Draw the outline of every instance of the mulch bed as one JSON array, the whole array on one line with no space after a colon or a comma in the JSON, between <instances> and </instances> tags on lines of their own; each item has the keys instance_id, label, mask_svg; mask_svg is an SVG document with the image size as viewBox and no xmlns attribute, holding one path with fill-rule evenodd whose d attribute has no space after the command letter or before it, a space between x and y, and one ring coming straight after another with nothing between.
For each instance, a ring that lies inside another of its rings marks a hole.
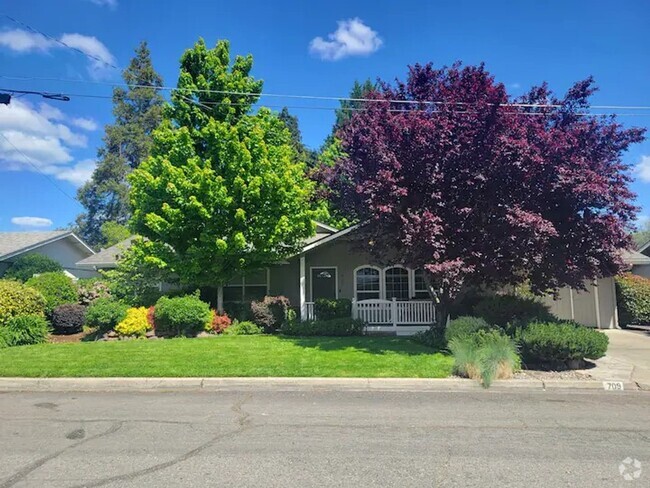
<instances>
[{"instance_id":1,"label":"mulch bed","mask_svg":"<svg viewBox=\"0 0 650 488\"><path fill-rule=\"evenodd\" d=\"M88 332L79 332L81 333L67 335L51 334L49 338L49 343L68 343L79 342L89 334Z\"/></svg>"}]
</instances>

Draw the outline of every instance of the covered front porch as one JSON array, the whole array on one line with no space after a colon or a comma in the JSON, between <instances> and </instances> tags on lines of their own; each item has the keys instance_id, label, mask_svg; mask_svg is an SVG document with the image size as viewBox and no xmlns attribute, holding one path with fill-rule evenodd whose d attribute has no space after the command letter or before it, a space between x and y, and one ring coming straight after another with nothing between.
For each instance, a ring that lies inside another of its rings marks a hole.
<instances>
[{"instance_id":1,"label":"covered front porch","mask_svg":"<svg viewBox=\"0 0 650 488\"><path fill-rule=\"evenodd\" d=\"M366 331L378 333L392 333L396 335L411 335L417 332L427 330L436 320L436 309L426 289L421 271L410 269L401 265L380 266L372 264L362 264L355 266L346 265L350 260L350 256L342 255L333 260L337 265L326 265L322 262L311 262L303 254L299 259L299 293L300 313L302 320L314 320L318 318L315 312L314 302L319 298L332 299L347 298L352 300L351 317L368 323Z\"/></svg>"}]
</instances>

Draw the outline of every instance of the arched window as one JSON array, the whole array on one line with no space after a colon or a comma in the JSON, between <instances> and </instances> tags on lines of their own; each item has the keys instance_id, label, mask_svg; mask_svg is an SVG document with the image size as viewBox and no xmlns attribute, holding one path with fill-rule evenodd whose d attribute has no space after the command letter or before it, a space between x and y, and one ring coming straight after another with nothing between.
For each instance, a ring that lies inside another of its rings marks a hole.
<instances>
[{"instance_id":1,"label":"arched window","mask_svg":"<svg viewBox=\"0 0 650 488\"><path fill-rule=\"evenodd\" d=\"M398 300L409 300L410 296L409 289L409 273L407 269L402 267L392 267L386 269L384 273L385 275L385 283L386 299L390 300L394 297Z\"/></svg>"},{"instance_id":2,"label":"arched window","mask_svg":"<svg viewBox=\"0 0 650 488\"><path fill-rule=\"evenodd\" d=\"M367 266L359 268L355 271L355 295L357 300L378 299L380 298L381 289L380 282L380 271L379 269Z\"/></svg>"}]
</instances>

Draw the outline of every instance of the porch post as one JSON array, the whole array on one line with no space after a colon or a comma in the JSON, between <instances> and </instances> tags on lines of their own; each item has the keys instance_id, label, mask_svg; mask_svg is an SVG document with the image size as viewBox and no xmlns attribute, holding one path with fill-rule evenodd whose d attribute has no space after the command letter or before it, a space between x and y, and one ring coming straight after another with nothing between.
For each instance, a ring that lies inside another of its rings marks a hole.
<instances>
[{"instance_id":1,"label":"porch post","mask_svg":"<svg viewBox=\"0 0 650 488\"><path fill-rule=\"evenodd\" d=\"M396 297L392 297L391 305L391 309L392 323L394 331L397 333L397 323L398 319L397 315L397 302Z\"/></svg>"},{"instance_id":2,"label":"porch post","mask_svg":"<svg viewBox=\"0 0 650 488\"><path fill-rule=\"evenodd\" d=\"M357 319L358 317L357 305L356 298L353 298L352 301L351 311L351 315L353 319Z\"/></svg>"},{"instance_id":3,"label":"porch post","mask_svg":"<svg viewBox=\"0 0 650 488\"><path fill-rule=\"evenodd\" d=\"M305 256L301 254L300 259L300 308L301 320L308 320L307 314L306 295L306 269Z\"/></svg>"},{"instance_id":4,"label":"porch post","mask_svg":"<svg viewBox=\"0 0 650 488\"><path fill-rule=\"evenodd\" d=\"M221 314L223 314L224 310L223 309L223 285L219 285L217 288L217 311Z\"/></svg>"}]
</instances>

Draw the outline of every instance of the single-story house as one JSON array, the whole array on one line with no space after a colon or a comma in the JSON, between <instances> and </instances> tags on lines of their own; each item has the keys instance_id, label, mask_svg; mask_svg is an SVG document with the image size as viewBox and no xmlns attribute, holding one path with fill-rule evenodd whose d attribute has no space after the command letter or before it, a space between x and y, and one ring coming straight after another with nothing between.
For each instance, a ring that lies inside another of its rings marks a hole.
<instances>
[{"instance_id":1,"label":"single-story house","mask_svg":"<svg viewBox=\"0 0 650 488\"><path fill-rule=\"evenodd\" d=\"M299 254L273 266L233 280L223 288L223 302L247 302L267 295L285 295L293 305L299 306L301 316L306 319L314 317L314 301L319 298L347 298L353 300L353 316L362 318L369 323L369 330L407 335L428 328L435 319L435 308L427 291L422 270L408 268L398 263L378 264L371 254L358 249L352 238L356 227L339 230L317 222L315 235L307 241ZM584 283L588 291L580 291L567 288L560 290L558 298L549 297L543 298L553 313L564 319L572 319L585 325L600 328L618 328L618 319L614 281L612 277L599 279L596 283ZM77 265L89 269L98 269L115 267L119 254L131 244L128 240L80 261ZM624 258L630 264L639 259L636 253L625 253Z\"/></svg>"},{"instance_id":2,"label":"single-story house","mask_svg":"<svg viewBox=\"0 0 650 488\"><path fill-rule=\"evenodd\" d=\"M0 277L18 257L28 254L42 254L51 258L61 264L65 271L78 278L86 278L98 276L98 273L91 270L81 269L76 265L79 261L95 254L93 250L71 231L32 231L28 232L0 232Z\"/></svg>"},{"instance_id":3,"label":"single-story house","mask_svg":"<svg viewBox=\"0 0 650 488\"><path fill-rule=\"evenodd\" d=\"M97 273L98 270L115 268L119 259L124 251L130 247L134 237L132 236L114 245L99 251L77 262L76 265L79 269Z\"/></svg>"}]
</instances>

